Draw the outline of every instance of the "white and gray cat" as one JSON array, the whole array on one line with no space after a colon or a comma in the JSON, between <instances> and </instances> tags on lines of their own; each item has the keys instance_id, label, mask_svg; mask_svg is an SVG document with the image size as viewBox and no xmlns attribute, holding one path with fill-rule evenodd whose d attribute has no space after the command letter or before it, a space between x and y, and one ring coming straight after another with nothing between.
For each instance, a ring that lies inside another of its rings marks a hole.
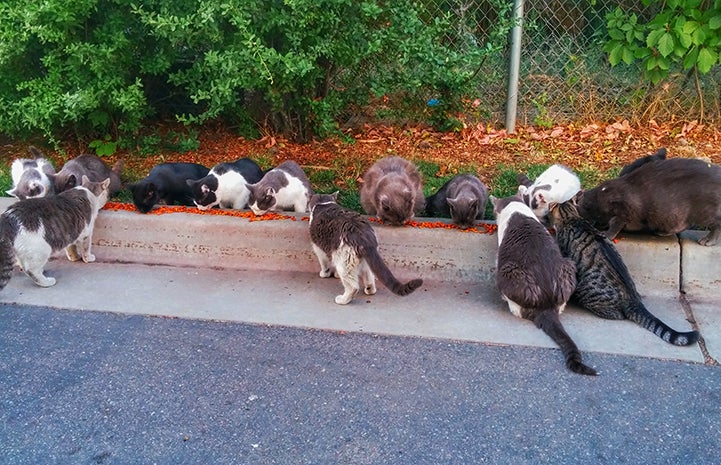
<instances>
[{"instance_id":1,"label":"white and gray cat","mask_svg":"<svg viewBox=\"0 0 721 465\"><path fill-rule=\"evenodd\" d=\"M406 283L399 282L389 269L378 252L378 242L374 231L369 221L357 212L344 208L337 204L337 193L333 194L314 194L309 203L310 212L310 233L312 248L318 259L321 267L320 277L330 277L336 275L340 278L344 288L344 293L335 297L335 302L342 305L349 304L362 286L365 294L371 295L376 293L375 276L390 290L397 295L406 296L422 285L422 279L414 279Z\"/></svg>"},{"instance_id":2,"label":"white and gray cat","mask_svg":"<svg viewBox=\"0 0 721 465\"><path fill-rule=\"evenodd\" d=\"M555 241L530 208L517 194L516 196L499 199L491 197L498 226L497 287L513 315L532 321L559 345L564 355L567 367L573 372L586 375L597 375L596 371L582 362L581 354L574 342L564 329L559 318L576 286L576 270L572 261L563 257Z\"/></svg>"},{"instance_id":3,"label":"white and gray cat","mask_svg":"<svg viewBox=\"0 0 721 465\"><path fill-rule=\"evenodd\" d=\"M369 215L376 215L384 223L396 226L400 226L411 219L416 214L420 214L425 209L425 199L422 186L422 177L414 164L402 158L394 156L381 159L372 165L363 176L363 182L360 189L360 202L365 212Z\"/></svg>"},{"instance_id":4,"label":"white and gray cat","mask_svg":"<svg viewBox=\"0 0 721 465\"><path fill-rule=\"evenodd\" d=\"M294 161L289 160L266 172L262 179L256 183L247 185L250 192L248 203L249 208L257 215L262 215L269 211L279 211L290 210L296 212L308 212L308 202L313 192L307 176L301 167Z\"/></svg>"},{"instance_id":5,"label":"white and gray cat","mask_svg":"<svg viewBox=\"0 0 721 465\"><path fill-rule=\"evenodd\" d=\"M472 227L475 221L484 218L488 196L488 189L477 176L465 173L457 175L444 184L436 193L426 198L426 214L432 216L451 217L453 223L464 229Z\"/></svg>"},{"instance_id":6,"label":"white and gray cat","mask_svg":"<svg viewBox=\"0 0 721 465\"><path fill-rule=\"evenodd\" d=\"M190 179L185 180L192 191L194 204L201 210L207 210L217 206L221 208L242 209L247 207L250 194L247 185L256 183L262 179L263 173L260 167L252 160L248 158L241 158L233 162L226 162L215 165L206 176L198 180Z\"/></svg>"},{"instance_id":7,"label":"white and gray cat","mask_svg":"<svg viewBox=\"0 0 721 465\"><path fill-rule=\"evenodd\" d=\"M11 176L13 183L13 187L5 192L9 195L21 199L44 197L55 193L53 182L51 178L55 173L55 169L51 162L45 158L41 152L35 147L31 146L29 150L34 157L33 159L23 158L14 160L11 166Z\"/></svg>"},{"instance_id":8,"label":"white and gray cat","mask_svg":"<svg viewBox=\"0 0 721 465\"><path fill-rule=\"evenodd\" d=\"M608 319L628 319L647 329L671 344L682 346L693 344L698 340L698 331L677 332L648 311L643 303L627 268L613 243L578 213L575 198L563 203L550 205L549 219L556 232L556 240L563 255L571 259L575 263L577 272L577 283L572 298L580 305L600 317Z\"/></svg>"},{"instance_id":9,"label":"white and gray cat","mask_svg":"<svg viewBox=\"0 0 721 465\"><path fill-rule=\"evenodd\" d=\"M543 219L547 216L549 204L554 203L562 203L570 199L581 190L580 178L568 167L558 164L554 164L547 169L532 182L525 174L518 174L518 192L525 202L539 219Z\"/></svg>"},{"instance_id":10,"label":"white and gray cat","mask_svg":"<svg viewBox=\"0 0 721 465\"><path fill-rule=\"evenodd\" d=\"M50 177L54 184L56 193L59 193L79 185L83 176L87 176L90 181L95 182L100 182L106 179L110 179L109 194L110 198L120 191L122 186L120 176L123 166L122 159L115 163L111 170L102 159L95 155L89 154L82 154L77 157L67 161L60 171Z\"/></svg>"},{"instance_id":11,"label":"white and gray cat","mask_svg":"<svg viewBox=\"0 0 721 465\"><path fill-rule=\"evenodd\" d=\"M82 184L54 196L21 200L10 206L0 217L0 291L6 286L12 276L13 266L17 262L25 273L38 285L44 287L53 286L56 282L55 278L44 276L44 267L52 253L65 249L68 259L75 261L93 262L96 258L91 252L91 238L97 213L108 200L110 179L100 182L93 182L83 175Z\"/></svg>"}]
</instances>

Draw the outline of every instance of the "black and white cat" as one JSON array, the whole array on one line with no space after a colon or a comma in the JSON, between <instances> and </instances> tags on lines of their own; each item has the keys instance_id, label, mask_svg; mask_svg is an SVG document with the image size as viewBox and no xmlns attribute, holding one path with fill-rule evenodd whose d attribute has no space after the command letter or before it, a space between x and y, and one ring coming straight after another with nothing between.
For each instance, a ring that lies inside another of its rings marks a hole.
<instances>
[{"instance_id":1,"label":"black and white cat","mask_svg":"<svg viewBox=\"0 0 721 465\"><path fill-rule=\"evenodd\" d=\"M525 174L518 174L518 192L525 202L539 219L545 219L548 213L548 205L551 203L561 203L570 199L581 190L580 178L568 167L558 164L554 164L544 171L535 181L531 182Z\"/></svg>"},{"instance_id":2,"label":"black and white cat","mask_svg":"<svg viewBox=\"0 0 721 465\"><path fill-rule=\"evenodd\" d=\"M559 345L564 355L567 367L573 372L586 375L597 375L596 371L584 364L579 350L562 325L559 318L575 288L576 282L576 270L572 261L563 257L555 241L530 208L517 194L516 196L499 199L491 197L498 226L497 287L513 315L532 321Z\"/></svg>"},{"instance_id":3,"label":"black and white cat","mask_svg":"<svg viewBox=\"0 0 721 465\"><path fill-rule=\"evenodd\" d=\"M374 163L364 174L360 192L360 202L365 212L369 215L376 215L383 223L395 226L401 226L411 219L415 214L420 214L425 209L425 199L422 186L422 178L416 166L409 161L399 157L394 156L381 159Z\"/></svg>"},{"instance_id":4,"label":"black and white cat","mask_svg":"<svg viewBox=\"0 0 721 465\"><path fill-rule=\"evenodd\" d=\"M221 208L242 209L247 207L250 194L247 185L255 183L261 180L263 176L261 168L252 160L248 158L242 158L232 162L219 163L212 168L207 176L197 180L189 179L185 182L191 187L194 204L201 210L208 210L217 205Z\"/></svg>"},{"instance_id":5,"label":"black and white cat","mask_svg":"<svg viewBox=\"0 0 721 465\"><path fill-rule=\"evenodd\" d=\"M45 158L41 152L36 148L31 146L29 149L34 158L30 159L23 158L14 160L11 166L11 176L13 183L13 187L5 192L9 195L21 199L44 197L55 193L53 181L50 177L55 174L55 169L51 162Z\"/></svg>"},{"instance_id":6,"label":"black and white cat","mask_svg":"<svg viewBox=\"0 0 721 465\"><path fill-rule=\"evenodd\" d=\"M455 224L464 229L472 227L475 221L484 218L488 196L488 189L479 178L471 174L459 174L447 182L434 194L426 198L426 213L430 216L439 216L446 217L450 216Z\"/></svg>"},{"instance_id":7,"label":"black and white cat","mask_svg":"<svg viewBox=\"0 0 721 465\"><path fill-rule=\"evenodd\" d=\"M123 166L122 160L115 163L112 169L108 167L102 159L95 155L89 154L83 154L66 162L60 171L50 177L54 184L55 188L55 192L59 193L79 185L83 176L87 176L91 182L99 182L110 178L109 196L112 197L122 189L120 176Z\"/></svg>"},{"instance_id":8,"label":"black and white cat","mask_svg":"<svg viewBox=\"0 0 721 465\"><path fill-rule=\"evenodd\" d=\"M12 276L13 266L17 262L25 273L38 285L44 287L53 286L56 282L55 278L44 276L44 267L52 253L65 249L68 259L75 261L82 259L86 263L95 261L95 257L91 252L91 238L98 211L108 200L110 179L99 183L89 181L86 175L82 177L82 184L54 196L21 200L11 205L0 217L0 290L4 289Z\"/></svg>"},{"instance_id":9,"label":"black and white cat","mask_svg":"<svg viewBox=\"0 0 721 465\"><path fill-rule=\"evenodd\" d=\"M556 232L556 240L563 255L571 259L575 263L577 272L577 283L572 298L583 307L600 317L608 319L630 319L671 344L683 346L695 343L698 339L697 331L683 332L675 331L647 310L620 255L610 240L579 215L574 198L561 204L552 204L549 213L549 219Z\"/></svg>"},{"instance_id":10,"label":"black and white cat","mask_svg":"<svg viewBox=\"0 0 721 465\"><path fill-rule=\"evenodd\" d=\"M257 215L261 215L269 211L279 211L290 210L296 212L306 212L308 208L308 202L313 192L307 176L301 167L294 161L286 161L266 172L262 179L256 183L247 185L250 192L248 203L251 210Z\"/></svg>"},{"instance_id":11,"label":"black and white cat","mask_svg":"<svg viewBox=\"0 0 721 465\"><path fill-rule=\"evenodd\" d=\"M208 175L209 169L202 165L194 163L162 163L152 168L147 177L135 183L129 184L128 187L132 194L135 207L142 213L148 213L157 203L164 203L170 205L177 204L188 206L194 205L193 198L193 193L187 182L188 179L197 180Z\"/></svg>"},{"instance_id":12,"label":"black and white cat","mask_svg":"<svg viewBox=\"0 0 721 465\"><path fill-rule=\"evenodd\" d=\"M378 242L374 231L369 221L357 212L343 208L337 204L337 193L332 194L314 194L309 203L310 212L310 233L312 248L318 259L321 266L320 277L339 276L344 288L344 293L335 297L335 303L343 305L350 303L362 285L366 295L376 294L375 276L393 293L403 296L409 294L422 285L422 279L414 279L406 283L399 282L389 269L378 252Z\"/></svg>"}]
</instances>

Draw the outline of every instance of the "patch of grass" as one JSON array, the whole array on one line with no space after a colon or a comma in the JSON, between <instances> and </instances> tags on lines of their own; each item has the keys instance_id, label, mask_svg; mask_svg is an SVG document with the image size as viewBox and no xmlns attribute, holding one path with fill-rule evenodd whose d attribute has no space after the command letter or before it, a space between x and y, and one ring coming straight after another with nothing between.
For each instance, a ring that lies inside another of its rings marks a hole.
<instances>
[{"instance_id":1,"label":"patch of grass","mask_svg":"<svg viewBox=\"0 0 721 465\"><path fill-rule=\"evenodd\" d=\"M9 169L8 170L2 169L4 170L0 170L0 191L4 197L6 195L6 191L12 188L12 180Z\"/></svg>"}]
</instances>

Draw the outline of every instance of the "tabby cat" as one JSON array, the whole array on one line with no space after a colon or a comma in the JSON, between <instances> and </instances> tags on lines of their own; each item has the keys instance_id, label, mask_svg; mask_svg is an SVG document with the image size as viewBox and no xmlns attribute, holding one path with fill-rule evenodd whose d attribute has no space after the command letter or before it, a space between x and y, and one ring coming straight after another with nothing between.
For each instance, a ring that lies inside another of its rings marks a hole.
<instances>
[{"instance_id":1,"label":"tabby cat","mask_svg":"<svg viewBox=\"0 0 721 465\"><path fill-rule=\"evenodd\" d=\"M374 231L369 221L358 213L344 208L337 204L337 194L314 194L309 203L310 212L310 233L312 248L321 265L320 277L329 277L335 274L340 278L344 288L344 293L335 297L335 303L343 305L352 301L362 284L366 295L376 294L375 275L393 293L403 296L409 294L422 285L422 279L414 279L406 283L399 282L388 268L378 252L378 242Z\"/></svg>"},{"instance_id":2,"label":"tabby cat","mask_svg":"<svg viewBox=\"0 0 721 465\"><path fill-rule=\"evenodd\" d=\"M558 246L546 228L541 223L529 206L524 203L519 195L500 199L491 196L498 227L497 287L513 315L532 321L559 345L565 357L566 365L573 372L586 375L597 375L596 370L582 363L582 357L576 345L561 324L559 316L572 294L576 284L575 267L572 261L562 256Z\"/></svg>"},{"instance_id":3,"label":"tabby cat","mask_svg":"<svg viewBox=\"0 0 721 465\"><path fill-rule=\"evenodd\" d=\"M600 317L608 319L630 319L671 344L682 346L693 344L699 339L697 331L683 332L675 331L649 312L644 305L627 268L612 242L579 214L574 198L564 203L551 205L548 217L556 231L556 239L563 254L575 262L577 271L577 285L572 298L585 308Z\"/></svg>"},{"instance_id":4,"label":"tabby cat","mask_svg":"<svg viewBox=\"0 0 721 465\"><path fill-rule=\"evenodd\" d=\"M53 286L56 282L55 278L44 276L43 269L52 253L65 249L68 259L75 261L93 262L95 258L91 251L91 237L98 212L108 199L110 179L100 182L90 182L87 176L83 176L81 185L63 192L55 196L22 200L11 205L0 217L0 290L4 289L11 277L14 264L17 261L24 272L38 285L44 287Z\"/></svg>"}]
</instances>

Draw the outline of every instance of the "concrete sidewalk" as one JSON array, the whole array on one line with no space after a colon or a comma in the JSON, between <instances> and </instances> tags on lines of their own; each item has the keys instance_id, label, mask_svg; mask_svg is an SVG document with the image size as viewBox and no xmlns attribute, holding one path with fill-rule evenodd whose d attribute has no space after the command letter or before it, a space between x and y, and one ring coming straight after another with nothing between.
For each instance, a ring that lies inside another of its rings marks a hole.
<instances>
[{"instance_id":1,"label":"concrete sidewalk","mask_svg":"<svg viewBox=\"0 0 721 465\"><path fill-rule=\"evenodd\" d=\"M549 338L529 322L512 317L494 286L496 235L468 233L453 229L399 228L376 226L382 255L399 278L423 277L425 285L407 297L396 297L380 285L375 296L359 296L348 306L335 305L332 298L343 289L338 280L318 278L318 264L310 249L307 220L295 215L292 220L250 221L241 218L180 213L152 215L121 211L102 211L98 219L93 241L96 264L72 263L61 257L47 265L47 273L59 281L53 288L40 289L18 270L0 296L0 302L51 306L74 309L143 314L300 327L476 341L492 344L556 347ZM602 320L583 310L570 307L561 319L583 353L599 352L698 362L721 360L721 327L717 308L721 298L716 288L721 278L719 254L721 247L707 248L696 245L693 233L679 239L638 236L621 237L618 246L650 311L675 329L683 332L692 328L686 317L692 317L706 344L683 348L672 346L632 322ZM593 354L585 354L587 363L594 365Z\"/></svg>"}]
</instances>

